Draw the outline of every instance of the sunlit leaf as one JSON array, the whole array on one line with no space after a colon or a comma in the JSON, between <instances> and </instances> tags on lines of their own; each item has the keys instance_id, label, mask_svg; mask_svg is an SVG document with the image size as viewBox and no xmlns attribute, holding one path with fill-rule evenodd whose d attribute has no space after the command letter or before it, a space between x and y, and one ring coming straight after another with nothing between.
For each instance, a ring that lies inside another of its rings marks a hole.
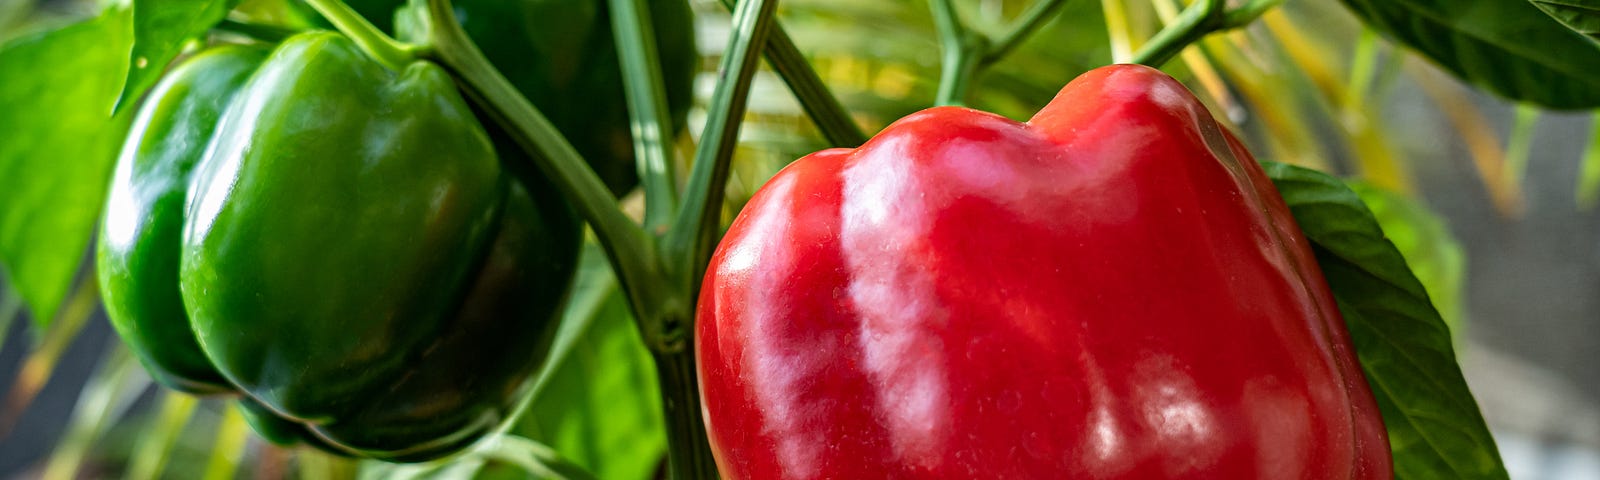
<instances>
[{"instance_id":1,"label":"sunlit leaf","mask_svg":"<svg viewBox=\"0 0 1600 480\"><path fill-rule=\"evenodd\" d=\"M128 11L112 9L91 20L45 33L20 38L0 47L0 115L0 263L8 281L26 300L39 331L49 322L72 283L85 252L102 204L116 151L131 114L114 119L110 114L127 67L130 37Z\"/></svg>"},{"instance_id":2,"label":"sunlit leaf","mask_svg":"<svg viewBox=\"0 0 1600 480\"><path fill-rule=\"evenodd\" d=\"M184 42L205 32L219 22L237 0L133 0L133 40L126 81L114 108L119 111L129 108L159 78L165 67L176 55Z\"/></svg>"}]
</instances>

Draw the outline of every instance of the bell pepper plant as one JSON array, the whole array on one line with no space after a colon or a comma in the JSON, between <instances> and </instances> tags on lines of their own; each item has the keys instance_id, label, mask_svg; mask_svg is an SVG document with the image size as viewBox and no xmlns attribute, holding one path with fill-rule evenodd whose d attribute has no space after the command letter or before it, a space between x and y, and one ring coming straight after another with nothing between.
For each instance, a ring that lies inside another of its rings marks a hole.
<instances>
[{"instance_id":1,"label":"bell pepper plant","mask_svg":"<svg viewBox=\"0 0 1600 480\"><path fill-rule=\"evenodd\" d=\"M78 318L49 326L66 338L100 305L128 352L172 396L178 418L197 396L235 406L224 413L322 477L490 474L496 462L540 478L806 479L1103 478L1507 478L1493 440L1456 363L1449 330L1417 278L1356 194L1335 175L1256 158L1277 131L1246 131L1216 107L1237 106L1214 67L1280 0L1152 2L1165 26L1135 43L1120 0L1101 2L1111 57L1047 82L1060 91L1024 122L965 106L991 88L984 76L1048 24L1102 24L1062 13L1071 1L1033 0L1001 29L980 28L965 2L928 1L941 55L933 103L868 135L853 99L838 97L806 58L807 42L779 25L777 0L504 0L130 0L106 3L91 20L0 42L0 265L36 319ZM1435 36L1512 43L1511 31L1446 24L1426 38L1417 23L1445 8L1421 2L1341 2L1370 26L1491 92L1553 108L1595 108L1600 89L1559 67L1530 77L1576 93L1560 96L1484 69L1488 65L1557 65L1600 57L1600 48L1579 33L1600 18L1543 5L1499 6L1508 23L1536 25L1565 58L1533 53L1467 60L1442 54ZM743 204L727 194L763 58L830 147L785 163ZM644 435L619 427L634 411L562 407L559 389L602 384L621 371L606 400L644 408ZM165 431L135 463L132 475L159 474L177 431ZM703 115L690 115L705 45L726 42L714 72L701 74ZM630 321L612 344L590 325L596 310ZM92 275L73 279L92 236ZM1244 95L1271 91L1271 84L1235 79ZM14 206L48 199L60 207L37 214ZM70 477L79 462L67 455L49 475ZM26 78L18 74L70 56L52 71ZM705 31L727 9L726 37Z\"/></svg>"}]
</instances>

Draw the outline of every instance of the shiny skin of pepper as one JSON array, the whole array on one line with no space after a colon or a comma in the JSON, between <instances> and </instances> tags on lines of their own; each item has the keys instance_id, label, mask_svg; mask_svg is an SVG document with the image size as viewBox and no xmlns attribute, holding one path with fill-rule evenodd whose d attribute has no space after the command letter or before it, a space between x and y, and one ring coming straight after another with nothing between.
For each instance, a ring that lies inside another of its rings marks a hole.
<instances>
[{"instance_id":1,"label":"shiny skin of pepper","mask_svg":"<svg viewBox=\"0 0 1600 480\"><path fill-rule=\"evenodd\" d=\"M624 195L637 184L637 171L624 86L606 0L457 0L452 3L463 29L490 61L563 134L616 195ZM683 127L693 100L693 80L698 67L692 8L687 0L652 0L648 1L669 117L676 129ZM396 16L399 36L415 40L421 33L415 11L406 6ZM393 0L368 0L365 11L384 10L371 4ZM502 155L521 156L521 149L501 148Z\"/></svg>"},{"instance_id":2,"label":"shiny skin of pepper","mask_svg":"<svg viewBox=\"0 0 1600 480\"><path fill-rule=\"evenodd\" d=\"M225 46L202 52L174 68L148 95L149 100L142 106L118 160L97 245L97 275L107 314L115 329L156 381L170 388L194 394L226 393L233 390L204 354L190 329L177 285L186 194L191 174L202 155L228 102L267 55L268 49L248 46Z\"/></svg>"},{"instance_id":3,"label":"shiny skin of pepper","mask_svg":"<svg viewBox=\"0 0 1600 480\"><path fill-rule=\"evenodd\" d=\"M1074 80L1026 124L966 108L936 107L903 118L857 149L829 149L799 159L766 184L738 216L712 259L700 296L696 342L707 427L721 473L729 479L893 478L899 479L1046 478L1387 479L1393 475L1386 433L1336 305L1306 242L1275 189L1248 153L1179 82L1149 67L1118 65L1093 70Z\"/></svg>"},{"instance_id":4,"label":"shiny skin of pepper","mask_svg":"<svg viewBox=\"0 0 1600 480\"><path fill-rule=\"evenodd\" d=\"M289 38L268 55L259 51L225 96L222 88L157 88L129 140L114 183L105 226L107 233L131 224L126 242L102 240L99 275L108 292L108 310L130 344L156 353L141 356L152 372L182 371L172 358L206 361L215 376L183 375L209 388L187 388L198 393L242 393L241 406L263 437L280 442L301 442L337 453L396 461L423 461L454 453L493 430L507 417L544 359L573 273L582 229L571 209L544 179L502 167L485 132L442 68L419 60L395 72L368 57L338 33L312 32ZM146 340L190 331L187 358L167 353L187 345ZM192 58L213 73L222 70L210 60L240 47L224 47ZM184 64L162 83L183 85Z\"/></svg>"}]
</instances>

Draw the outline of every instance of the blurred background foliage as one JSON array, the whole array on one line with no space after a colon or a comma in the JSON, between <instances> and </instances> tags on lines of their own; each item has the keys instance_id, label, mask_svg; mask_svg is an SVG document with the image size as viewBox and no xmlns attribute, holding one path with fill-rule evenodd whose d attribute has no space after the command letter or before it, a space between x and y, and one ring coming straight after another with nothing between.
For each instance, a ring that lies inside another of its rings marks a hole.
<instances>
[{"instance_id":1,"label":"blurred background foliage","mask_svg":"<svg viewBox=\"0 0 1600 480\"><path fill-rule=\"evenodd\" d=\"M1496 434L1514 478L1600 478L1600 373L1592 363L1600 354L1600 217L1594 210L1600 183L1600 149L1592 113L1552 113L1495 98L1465 85L1429 61L1364 28L1340 2L1290 1L1249 28L1209 37L1166 66L1242 136L1259 158L1313 167L1349 178L1425 285L1454 333L1465 371ZM448 463L403 466L353 461L267 445L254 437L228 401L193 398L157 389L108 329L86 269L53 322L32 322L14 290L0 286L0 477L279 478L539 477L542 466L524 461L529 457L579 466L606 480L660 477L665 440L652 366L609 270L591 242L554 353L513 433ZM932 104L939 76L940 44L926 3L921 1L784 0L778 17L822 78L868 133ZM966 104L1025 121L1069 79L1136 48L1182 8L1177 0L1071 0L1052 21L978 79ZM791 160L827 146L780 79L765 70L755 79L724 212L729 220L762 183ZM93 16L100 2L85 0L0 0L0 42ZM696 0L703 70L696 91L701 104L710 96L720 53L728 41L728 14L717 0ZM969 27L996 33L1029 4L1018 0L962 0L956 3ZM248 0L243 8L257 21L283 23L306 21L279 0ZM680 149L686 159L706 114L695 110Z\"/></svg>"}]
</instances>

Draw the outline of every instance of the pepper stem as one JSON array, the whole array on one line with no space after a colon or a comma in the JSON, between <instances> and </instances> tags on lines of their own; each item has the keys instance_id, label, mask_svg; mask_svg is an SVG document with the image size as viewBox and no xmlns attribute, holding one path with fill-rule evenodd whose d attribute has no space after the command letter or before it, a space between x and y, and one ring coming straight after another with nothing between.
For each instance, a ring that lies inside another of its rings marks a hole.
<instances>
[{"instance_id":1,"label":"pepper stem","mask_svg":"<svg viewBox=\"0 0 1600 480\"><path fill-rule=\"evenodd\" d=\"M669 478L676 480L714 480L718 478L717 468L710 447L700 401L695 356L692 351L655 354L655 362L661 386L661 392L668 437L668 462Z\"/></svg>"},{"instance_id":2,"label":"pepper stem","mask_svg":"<svg viewBox=\"0 0 1600 480\"><path fill-rule=\"evenodd\" d=\"M678 205L677 176L672 159L671 143L673 131L661 66L648 4L642 0L610 0L611 16L629 110L636 163L645 197L645 225L647 229L664 229L670 224Z\"/></svg>"},{"instance_id":3,"label":"pepper stem","mask_svg":"<svg viewBox=\"0 0 1600 480\"><path fill-rule=\"evenodd\" d=\"M774 22L763 52L769 65L785 83L830 145L836 147L854 147L865 143L867 136L854 121L835 95L829 90L781 25ZM736 7L735 0L720 0L731 13Z\"/></svg>"},{"instance_id":4,"label":"pepper stem","mask_svg":"<svg viewBox=\"0 0 1600 480\"><path fill-rule=\"evenodd\" d=\"M939 32L942 54L942 71L936 101L936 105L962 105L967 94L978 75L988 67L1005 57L1065 5L1065 0L1036 0L1000 38L993 39L964 25L951 0L930 0L930 8Z\"/></svg>"},{"instance_id":5,"label":"pepper stem","mask_svg":"<svg viewBox=\"0 0 1600 480\"><path fill-rule=\"evenodd\" d=\"M660 278L653 255L655 249L640 227L618 209L614 197L565 137L484 57L456 20L449 0L426 0L426 21L430 44L425 52L454 73L461 81L467 96L484 109L486 114L500 124L518 145L528 152L536 168L547 177L590 225L608 256L637 317L644 317L638 306L661 304L664 291L653 279ZM641 321L641 329L647 343L660 343L660 329Z\"/></svg>"},{"instance_id":6,"label":"pepper stem","mask_svg":"<svg viewBox=\"0 0 1600 480\"><path fill-rule=\"evenodd\" d=\"M1272 8L1280 4L1284 0L1250 0L1240 7L1233 9L1226 9L1226 0L1200 0L1182 11L1175 23L1164 28L1139 49L1130 62L1155 67L1161 66L1189 45L1212 33L1242 27L1252 22Z\"/></svg>"},{"instance_id":7,"label":"pepper stem","mask_svg":"<svg viewBox=\"0 0 1600 480\"><path fill-rule=\"evenodd\" d=\"M397 41L377 28L341 0L306 0L308 4L316 10L342 33L351 39L360 48L375 59L392 70L399 71L417 58L417 47Z\"/></svg>"}]
</instances>

